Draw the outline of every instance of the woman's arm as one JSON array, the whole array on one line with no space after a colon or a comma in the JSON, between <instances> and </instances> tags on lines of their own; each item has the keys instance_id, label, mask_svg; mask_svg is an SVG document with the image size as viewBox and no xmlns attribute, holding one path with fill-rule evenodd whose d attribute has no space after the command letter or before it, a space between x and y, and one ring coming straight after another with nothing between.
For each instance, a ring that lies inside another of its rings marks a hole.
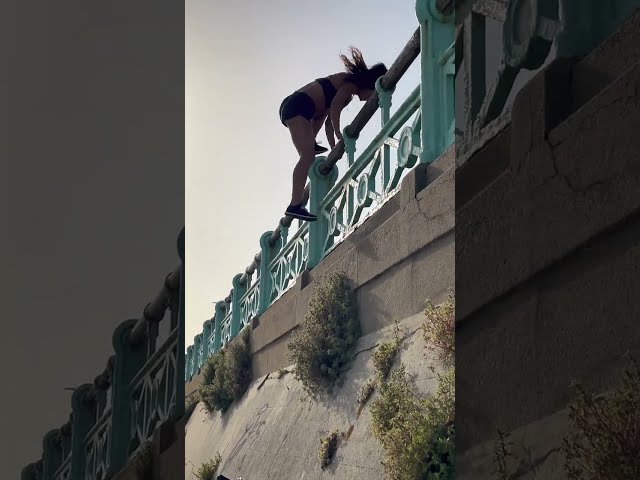
<instances>
[{"instance_id":1,"label":"woman's arm","mask_svg":"<svg viewBox=\"0 0 640 480\"><path fill-rule=\"evenodd\" d=\"M334 98L330 107L330 113L328 117L332 124L335 135L340 141L342 139L342 135L340 127L340 115L342 111L348 104L351 100L353 95L357 93L357 87L350 83L346 83L338 90Z\"/></svg>"},{"instance_id":2,"label":"woman's arm","mask_svg":"<svg viewBox=\"0 0 640 480\"><path fill-rule=\"evenodd\" d=\"M327 116L327 118L325 124L325 131L328 142L332 150L333 148L334 150L336 141L335 140L333 126L330 116Z\"/></svg>"}]
</instances>

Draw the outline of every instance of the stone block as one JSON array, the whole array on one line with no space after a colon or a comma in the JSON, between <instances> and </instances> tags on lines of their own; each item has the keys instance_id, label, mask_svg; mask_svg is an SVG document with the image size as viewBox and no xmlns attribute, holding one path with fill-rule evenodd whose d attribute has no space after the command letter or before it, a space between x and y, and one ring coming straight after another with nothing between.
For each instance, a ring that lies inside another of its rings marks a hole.
<instances>
[{"instance_id":1,"label":"stone block","mask_svg":"<svg viewBox=\"0 0 640 480\"><path fill-rule=\"evenodd\" d=\"M451 167L441 175L412 201L406 204L401 212L403 216L400 227L402 240L405 246L400 251L406 256L411 255L427 247L430 243L452 231L455 226L455 169Z\"/></svg>"},{"instance_id":2,"label":"stone block","mask_svg":"<svg viewBox=\"0 0 640 480\"><path fill-rule=\"evenodd\" d=\"M407 256L406 247L403 236L403 226L404 216L397 213L365 237L358 240L355 254L357 257L357 286L362 286L376 277L380 275L399 262L403 260Z\"/></svg>"},{"instance_id":3,"label":"stone block","mask_svg":"<svg viewBox=\"0 0 640 480\"><path fill-rule=\"evenodd\" d=\"M254 379L258 379L270 373L277 371L279 368L290 364L287 355L288 351L287 344L291 338L292 330L277 338L273 339L263 348L252 354L252 374Z\"/></svg>"},{"instance_id":4,"label":"stone block","mask_svg":"<svg viewBox=\"0 0 640 480\"><path fill-rule=\"evenodd\" d=\"M274 303L261 315L259 326L252 331L252 351L257 352L292 328L298 323L295 314L296 294L295 287L288 291Z\"/></svg>"},{"instance_id":5,"label":"stone block","mask_svg":"<svg viewBox=\"0 0 640 480\"><path fill-rule=\"evenodd\" d=\"M410 308L416 312L424 311L426 301L430 300L435 304L445 301L449 292L455 290L455 234L454 230L449 230L448 234L433 242L408 259L411 266L411 296L412 300Z\"/></svg>"},{"instance_id":6,"label":"stone block","mask_svg":"<svg viewBox=\"0 0 640 480\"><path fill-rule=\"evenodd\" d=\"M537 402L539 398L536 382L539 374L536 364L536 348L532 340L536 336L535 321L537 298L520 293L505 301L487 308L456 328L456 448L463 451L494 436L497 426L509 431L537 417Z\"/></svg>"},{"instance_id":7,"label":"stone block","mask_svg":"<svg viewBox=\"0 0 640 480\"><path fill-rule=\"evenodd\" d=\"M359 288L357 292L359 309L359 314L363 335L373 332L392 324L394 320L413 315L417 313L411 306L414 300L412 298L411 275L412 269L411 262L406 261L394 266L382 276L374 279Z\"/></svg>"}]
</instances>

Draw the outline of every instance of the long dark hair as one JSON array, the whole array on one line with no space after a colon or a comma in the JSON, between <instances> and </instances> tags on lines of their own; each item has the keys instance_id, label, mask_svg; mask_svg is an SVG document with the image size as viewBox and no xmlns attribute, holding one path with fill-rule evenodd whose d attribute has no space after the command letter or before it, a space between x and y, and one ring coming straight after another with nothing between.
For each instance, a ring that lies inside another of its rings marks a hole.
<instances>
[{"instance_id":1,"label":"long dark hair","mask_svg":"<svg viewBox=\"0 0 640 480\"><path fill-rule=\"evenodd\" d=\"M369 68L365 62L361 51L354 47L350 47L351 58L341 53L339 56L345 67L345 69L348 74L347 80L355 84L360 89L374 89L376 80L387 73L387 67L382 63L378 63Z\"/></svg>"}]
</instances>

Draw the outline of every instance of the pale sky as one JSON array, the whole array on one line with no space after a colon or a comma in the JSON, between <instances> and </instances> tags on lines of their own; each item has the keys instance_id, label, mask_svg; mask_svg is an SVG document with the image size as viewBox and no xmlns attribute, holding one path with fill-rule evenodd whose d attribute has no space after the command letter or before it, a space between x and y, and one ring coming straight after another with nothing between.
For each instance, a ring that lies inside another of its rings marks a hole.
<instances>
[{"instance_id":1,"label":"pale sky","mask_svg":"<svg viewBox=\"0 0 640 480\"><path fill-rule=\"evenodd\" d=\"M299 0L246 1L186 0L186 42L185 47L186 107L186 246L187 250L186 347L202 329L202 324L214 315L214 304L228 296L233 276L243 272L259 249L259 237L266 231L275 229L290 199L292 170L298 158L288 131L279 121L278 110L283 99L298 88L319 77L343 71L338 54L347 52L350 45L360 48L369 64L384 62L389 68L417 27L414 1L365 0L312 2ZM394 107L398 106L419 83L419 58L405 75L396 89ZM379 115L375 115L356 144L360 152L379 128ZM356 99L343 113L341 125L346 126L364 104ZM322 131L317 139L328 146ZM337 165L344 173L344 159Z\"/></svg>"}]
</instances>

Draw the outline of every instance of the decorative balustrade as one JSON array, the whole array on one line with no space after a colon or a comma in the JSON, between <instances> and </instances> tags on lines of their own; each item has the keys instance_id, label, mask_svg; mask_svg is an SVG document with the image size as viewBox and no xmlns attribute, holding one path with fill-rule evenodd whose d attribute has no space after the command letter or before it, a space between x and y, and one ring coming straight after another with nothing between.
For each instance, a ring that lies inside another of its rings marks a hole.
<instances>
[{"instance_id":1,"label":"decorative balustrade","mask_svg":"<svg viewBox=\"0 0 640 480\"><path fill-rule=\"evenodd\" d=\"M378 80L375 92L343 133L343 138L326 157L318 156L309 175L310 181L305 190L305 200L318 215L318 222L299 224L295 232L290 232L291 217L282 217L276 229L263 234L259 242L261 250L242 274L236 275L232 282L233 289L226 299L217 303L214 317L203 324L203 332L194 338L194 344L186 350L186 382L196 375L208 357L222 348L255 318L262 314L295 283L296 278L306 270L311 270L366 219L397 193L403 176L418 163L430 164L454 143L455 34L453 0L417 0L416 11L419 26L386 75ZM421 77L417 86L393 113L394 88L418 57L421 65ZM358 137L365 126L379 110L381 119L381 129L356 158ZM339 177L336 164L346 153L348 166L344 174Z\"/></svg>"},{"instance_id":2,"label":"decorative balustrade","mask_svg":"<svg viewBox=\"0 0 640 480\"><path fill-rule=\"evenodd\" d=\"M181 264L166 279L162 289L153 302L147 305L141 318L123 322L112 335L115 353L109 360L105 369L93 382L76 388L72 395L72 411L69 422L59 429L49 432L44 438L42 460L23 468L21 480L106 480L121 470L136 453L141 445L151 440L154 430L165 422L174 421L184 415L184 391L183 372L188 370L184 364L184 228L178 239L178 247ZM169 336L157 348L158 326L168 314Z\"/></svg>"},{"instance_id":3,"label":"decorative balustrade","mask_svg":"<svg viewBox=\"0 0 640 480\"><path fill-rule=\"evenodd\" d=\"M111 408L109 407L97 421L88 434L85 443L85 453L86 459L85 474L86 480L97 480L106 478L109 471L110 459L111 429Z\"/></svg>"},{"instance_id":4,"label":"decorative balustrade","mask_svg":"<svg viewBox=\"0 0 640 480\"><path fill-rule=\"evenodd\" d=\"M307 265L309 256L309 224L304 224L285 244L270 262L267 269L270 277L269 284L270 288L264 291L270 304L285 293L297 276L301 274L305 269ZM287 239L289 233L283 233L282 239L284 243Z\"/></svg>"},{"instance_id":5,"label":"decorative balustrade","mask_svg":"<svg viewBox=\"0 0 640 480\"><path fill-rule=\"evenodd\" d=\"M247 326L252 318L256 317L259 311L260 297L260 285L259 281L251 282L251 278L249 278L249 284L250 286L246 292L242 297L240 301L240 309L241 307L240 315L241 323L240 327L241 329Z\"/></svg>"},{"instance_id":6,"label":"decorative balustrade","mask_svg":"<svg viewBox=\"0 0 640 480\"><path fill-rule=\"evenodd\" d=\"M221 323L221 347L225 346L232 338L231 333L231 306L229 305L226 309L226 313Z\"/></svg>"},{"instance_id":7,"label":"decorative balustrade","mask_svg":"<svg viewBox=\"0 0 640 480\"><path fill-rule=\"evenodd\" d=\"M483 146L511 121L511 111L509 101L517 92L519 79L522 86L523 74L529 75L543 67L546 62L554 58L570 58L581 57L590 52L609 35L631 14L640 7L640 0L582 0L578 2L570 0L462 0L458 6L457 29L455 71L462 84L463 100L462 118L458 118L458 134L456 150L458 164L462 164ZM487 45L489 25L502 31L501 59L495 79L487 89L487 79L489 67L488 52L496 52L496 45Z\"/></svg>"}]
</instances>

